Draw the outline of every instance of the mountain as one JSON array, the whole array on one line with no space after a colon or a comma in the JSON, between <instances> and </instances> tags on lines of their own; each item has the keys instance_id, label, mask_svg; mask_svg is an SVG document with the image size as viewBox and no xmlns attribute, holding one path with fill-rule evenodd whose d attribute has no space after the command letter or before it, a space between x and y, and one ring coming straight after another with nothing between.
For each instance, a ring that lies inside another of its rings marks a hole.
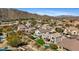
<instances>
[{"instance_id":1,"label":"mountain","mask_svg":"<svg viewBox=\"0 0 79 59\"><path fill-rule=\"evenodd\" d=\"M9 8L0 8L0 20L12 19L16 19L25 18L33 14L26 12L15 9Z\"/></svg>"},{"instance_id":2,"label":"mountain","mask_svg":"<svg viewBox=\"0 0 79 59\"><path fill-rule=\"evenodd\" d=\"M56 18L65 19L75 20L79 20L79 16L67 15L59 15L61 16L56 16Z\"/></svg>"},{"instance_id":3,"label":"mountain","mask_svg":"<svg viewBox=\"0 0 79 59\"><path fill-rule=\"evenodd\" d=\"M68 19L79 19L79 16L76 16L64 15L53 17L55 16L42 15L35 14L29 13L25 11L18 10L13 8L0 8L0 20L7 20L18 19L22 19L31 18L35 18L39 20L39 19L43 20L44 19L52 19L50 18L57 19L65 19L63 18Z\"/></svg>"}]
</instances>

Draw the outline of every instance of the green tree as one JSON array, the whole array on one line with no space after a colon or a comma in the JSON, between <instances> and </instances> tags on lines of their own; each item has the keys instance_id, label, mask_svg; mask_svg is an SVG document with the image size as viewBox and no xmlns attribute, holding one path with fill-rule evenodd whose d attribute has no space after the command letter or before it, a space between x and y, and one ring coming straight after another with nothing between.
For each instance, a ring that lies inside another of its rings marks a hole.
<instances>
[{"instance_id":1,"label":"green tree","mask_svg":"<svg viewBox=\"0 0 79 59\"><path fill-rule=\"evenodd\" d=\"M56 31L60 33L62 33L64 30L61 28L55 28Z\"/></svg>"}]
</instances>

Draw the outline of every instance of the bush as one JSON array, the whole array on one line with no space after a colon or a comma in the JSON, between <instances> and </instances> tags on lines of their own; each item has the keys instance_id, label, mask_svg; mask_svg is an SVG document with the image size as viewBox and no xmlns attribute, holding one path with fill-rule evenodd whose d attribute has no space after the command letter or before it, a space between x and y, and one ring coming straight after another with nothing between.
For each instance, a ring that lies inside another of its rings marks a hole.
<instances>
[{"instance_id":1,"label":"bush","mask_svg":"<svg viewBox=\"0 0 79 59\"><path fill-rule=\"evenodd\" d=\"M50 48L54 50L57 50L58 48L59 47L55 44L50 44Z\"/></svg>"},{"instance_id":2,"label":"bush","mask_svg":"<svg viewBox=\"0 0 79 59\"><path fill-rule=\"evenodd\" d=\"M75 28L78 28L79 30L79 24L75 26L77 27Z\"/></svg>"},{"instance_id":3,"label":"bush","mask_svg":"<svg viewBox=\"0 0 79 59\"><path fill-rule=\"evenodd\" d=\"M60 33L62 33L64 30L61 28L56 28L55 30Z\"/></svg>"},{"instance_id":4,"label":"bush","mask_svg":"<svg viewBox=\"0 0 79 59\"><path fill-rule=\"evenodd\" d=\"M7 39L9 45L15 47L16 47L23 43L23 41L21 39L23 38L19 37L20 36L16 33L10 33L12 34L8 34Z\"/></svg>"},{"instance_id":5,"label":"bush","mask_svg":"<svg viewBox=\"0 0 79 59\"><path fill-rule=\"evenodd\" d=\"M3 29L1 27L0 29L0 33L2 33Z\"/></svg>"},{"instance_id":6,"label":"bush","mask_svg":"<svg viewBox=\"0 0 79 59\"><path fill-rule=\"evenodd\" d=\"M65 24L66 27L70 27L72 25L68 24Z\"/></svg>"},{"instance_id":7,"label":"bush","mask_svg":"<svg viewBox=\"0 0 79 59\"><path fill-rule=\"evenodd\" d=\"M12 39L9 41L8 42L9 45L15 47L20 46L18 45L22 44L21 40L16 38L14 39Z\"/></svg>"}]
</instances>

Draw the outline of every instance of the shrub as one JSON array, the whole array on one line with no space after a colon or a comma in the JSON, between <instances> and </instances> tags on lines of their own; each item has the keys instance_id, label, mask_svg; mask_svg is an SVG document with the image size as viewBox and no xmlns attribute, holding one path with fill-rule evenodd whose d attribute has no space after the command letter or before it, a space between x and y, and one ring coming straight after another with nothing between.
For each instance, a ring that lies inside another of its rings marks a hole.
<instances>
[{"instance_id":1,"label":"shrub","mask_svg":"<svg viewBox=\"0 0 79 59\"><path fill-rule=\"evenodd\" d=\"M75 28L78 28L79 30L79 24L75 26L77 27Z\"/></svg>"},{"instance_id":2,"label":"shrub","mask_svg":"<svg viewBox=\"0 0 79 59\"><path fill-rule=\"evenodd\" d=\"M10 39L12 40L8 41L8 44L14 47L16 47L20 45L21 44L22 44L21 40L16 38L14 39Z\"/></svg>"},{"instance_id":3,"label":"shrub","mask_svg":"<svg viewBox=\"0 0 79 59\"><path fill-rule=\"evenodd\" d=\"M68 27L72 26L72 24L65 24L66 27Z\"/></svg>"},{"instance_id":4,"label":"shrub","mask_svg":"<svg viewBox=\"0 0 79 59\"><path fill-rule=\"evenodd\" d=\"M1 27L0 29L0 33L2 33L3 29Z\"/></svg>"},{"instance_id":5,"label":"shrub","mask_svg":"<svg viewBox=\"0 0 79 59\"><path fill-rule=\"evenodd\" d=\"M7 39L9 45L15 47L16 47L23 43L22 39L21 41L22 37L18 37L20 36L16 33L10 33L12 34L8 34Z\"/></svg>"},{"instance_id":6,"label":"shrub","mask_svg":"<svg viewBox=\"0 0 79 59\"><path fill-rule=\"evenodd\" d=\"M36 42L38 45L44 45L45 44L44 40L40 38L41 39L37 39Z\"/></svg>"},{"instance_id":7,"label":"shrub","mask_svg":"<svg viewBox=\"0 0 79 59\"><path fill-rule=\"evenodd\" d=\"M56 31L60 33L62 33L64 30L61 28L55 28Z\"/></svg>"},{"instance_id":8,"label":"shrub","mask_svg":"<svg viewBox=\"0 0 79 59\"><path fill-rule=\"evenodd\" d=\"M59 47L55 44L50 44L50 48L54 50L57 50L58 48Z\"/></svg>"}]
</instances>

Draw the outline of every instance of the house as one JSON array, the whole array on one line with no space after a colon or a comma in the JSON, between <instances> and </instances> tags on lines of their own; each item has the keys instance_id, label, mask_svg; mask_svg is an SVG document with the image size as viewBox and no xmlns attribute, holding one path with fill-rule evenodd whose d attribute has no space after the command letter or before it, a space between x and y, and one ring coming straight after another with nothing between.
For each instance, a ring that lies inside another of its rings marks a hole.
<instances>
[{"instance_id":1,"label":"house","mask_svg":"<svg viewBox=\"0 0 79 59\"><path fill-rule=\"evenodd\" d=\"M53 28L48 32L52 33L56 33L56 32L55 28Z\"/></svg>"},{"instance_id":2,"label":"house","mask_svg":"<svg viewBox=\"0 0 79 59\"><path fill-rule=\"evenodd\" d=\"M47 32L42 34L42 38L44 39L46 43L50 43L50 38L51 36L49 35L52 35Z\"/></svg>"},{"instance_id":3,"label":"house","mask_svg":"<svg viewBox=\"0 0 79 59\"><path fill-rule=\"evenodd\" d=\"M59 34L61 33L53 33L47 32L42 34L42 38L44 39L46 43L50 43L51 42L56 43L60 42L60 38L63 37Z\"/></svg>"},{"instance_id":4,"label":"house","mask_svg":"<svg viewBox=\"0 0 79 59\"><path fill-rule=\"evenodd\" d=\"M40 29L35 30L35 31L34 35L38 37L40 37L44 39L44 41L49 42L50 42L50 37L49 30L43 29L40 28Z\"/></svg>"},{"instance_id":5,"label":"house","mask_svg":"<svg viewBox=\"0 0 79 59\"><path fill-rule=\"evenodd\" d=\"M17 32L18 31L25 31L26 28L25 25L21 24L19 25L18 26Z\"/></svg>"},{"instance_id":6,"label":"house","mask_svg":"<svg viewBox=\"0 0 79 59\"><path fill-rule=\"evenodd\" d=\"M52 29L46 29L40 28L37 30L35 30L35 35L39 37L42 37L46 43L50 43L51 42L55 43L59 42L60 38L61 38L61 34L54 31L56 30Z\"/></svg>"},{"instance_id":7,"label":"house","mask_svg":"<svg viewBox=\"0 0 79 59\"><path fill-rule=\"evenodd\" d=\"M53 28L48 25L50 24L44 24L44 26L43 24L41 28L47 30L45 29L49 29Z\"/></svg>"},{"instance_id":8,"label":"house","mask_svg":"<svg viewBox=\"0 0 79 59\"><path fill-rule=\"evenodd\" d=\"M77 28L73 27L69 27L65 29L63 33L66 33L64 34L70 33L72 35L78 35L79 31Z\"/></svg>"},{"instance_id":9,"label":"house","mask_svg":"<svg viewBox=\"0 0 79 59\"><path fill-rule=\"evenodd\" d=\"M35 32L35 28L33 27L27 28L26 26L25 33L29 34L33 33L32 34Z\"/></svg>"},{"instance_id":10,"label":"house","mask_svg":"<svg viewBox=\"0 0 79 59\"><path fill-rule=\"evenodd\" d=\"M17 31L21 31L30 32L32 30L31 23L27 22L26 24L19 24L18 27Z\"/></svg>"},{"instance_id":11,"label":"house","mask_svg":"<svg viewBox=\"0 0 79 59\"><path fill-rule=\"evenodd\" d=\"M79 20L76 21L76 19L73 23L74 27L75 26L79 24Z\"/></svg>"},{"instance_id":12,"label":"house","mask_svg":"<svg viewBox=\"0 0 79 59\"><path fill-rule=\"evenodd\" d=\"M24 25L28 28L32 27L31 26L31 23L28 22Z\"/></svg>"},{"instance_id":13,"label":"house","mask_svg":"<svg viewBox=\"0 0 79 59\"><path fill-rule=\"evenodd\" d=\"M60 33L55 33L51 34L51 37L50 38L52 42L56 43L60 42L60 40L62 36Z\"/></svg>"},{"instance_id":14,"label":"house","mask_svg":"<svg viewBox=\"0 0 79 59\"><path fill-rule=\"evenodd\" d=\"M36 27L37 29L41 27L42 25L38 23L35 25L35 29Z\"/></svg>"},{"instance_id":15,"label":"house","mask_svg":"<svg viewBox=\"0 0 79 59\"><path fill-rule=\"evenodd\" d=\"M35 30L35 35L39 37L43 34L38 30Z\"/></svg>"}]
</instances>

